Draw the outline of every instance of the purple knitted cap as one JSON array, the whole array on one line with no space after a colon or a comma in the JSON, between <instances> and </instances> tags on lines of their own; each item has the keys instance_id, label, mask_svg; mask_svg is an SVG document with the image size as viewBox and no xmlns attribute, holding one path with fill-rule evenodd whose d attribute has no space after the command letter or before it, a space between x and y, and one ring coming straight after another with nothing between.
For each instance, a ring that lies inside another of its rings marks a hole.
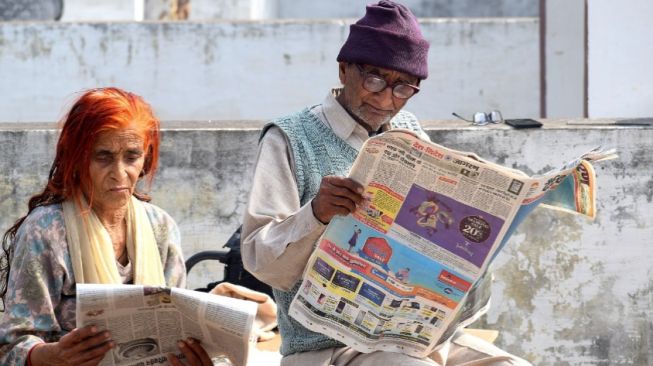
<instances>
[{"instance_id":1,"label":"purple knitted cap","mask_svg":"<svg viewBox=\"0 0 653 366\"><path fill-rule=\"evenodd\" d=\"M337 61L371 65L410 74L422 79L426 79L428 75L428 65L427 58L429 43L424 38L421 32L416 18L408 8L403 5L387 0L382 0L377 4L367 5L365 16L350 26L350 33L338 56Z\"/></svg>"}]
</instances>

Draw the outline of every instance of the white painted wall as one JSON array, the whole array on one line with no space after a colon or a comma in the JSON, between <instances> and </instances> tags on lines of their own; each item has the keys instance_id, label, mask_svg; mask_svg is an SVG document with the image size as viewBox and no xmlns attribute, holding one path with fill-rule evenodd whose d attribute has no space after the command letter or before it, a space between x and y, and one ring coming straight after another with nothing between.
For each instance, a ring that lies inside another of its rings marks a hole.
<instances>
[{"instance_id":1,"label":"white painted wall","mask_svg":"<svg viewBox=\"0 0 653 366\"><path fill-rule=\"evenodd\" d=\"M145 0L64 0L63 12L61 21L101 21L105 20L118 21L134 21L143 20L143 5Z\"/></svg>"},{"instance_id":2,"label":"white painted wall","mask_svg":"<svg viewBox=\"0 0 653 366\"><path fill-rule=\"evenodd\" d=\"M190 0L189 20L221 20L228 19L253 20L282 18L309 19L344 18L360 18L365 12L365 6L376 1L366 0L332 0L326 1L304 0ZM485 1L471 0L467 1L435 0L402 0L401 3L407 6L419 17L538 17L538 0L501 0ZM62 21L132 20L159 19L160 13L170 7L171 0L64 0L66 12Z\"/></svg>"},{"instance_id":3,"label":"white painted wall","mask_svg":"<svg viewBox=\"0 0 653 366\"><path fill-rule=\"evenodd\" d=\"M397 0L407 6L419 17L526 17L537 17L539 13L539 0L483 0ZM278 18L340 18L344 17L359 18L364 15L366 4L377 3L379 0L331 0L327 1L305 0L278 0Z\"/></svg>"},{"instance_id":4,"label":"white painted wall","mask_svg":"<svg viewBox=\"0 0 653 366\"><path fill-rule=\"evenodd\" d=\"M276 0L191 0L189 20L220 20L233 19L250 20L271 19L276 18Z\"/></svg>"},{"instance_id":5,"label":"white painted wall","mask_svg":"<svg viewBox=\"0 0 653 366\"><path fill-rule=\"evenodd\" d=\"M584 110L584 84L585 56L584 24L585 19L584 0L546 0L546 31L545 35L546 39L546 117L551 118L569 118L582 117Z\"/></svg>"},{"instance_id":6,"label":"white painted wall","mask_svg":"<svg viewBox=\"0 0 653 366\"><path fill-rule=\"evenodd\" d=\"M649 0L630 0L626 2L618 2L607 0L593 0L588 2L589 72L589 117L653 117L653 69L650 64L653 59L653 28L650 23L653 15L653 2Z\"/></svg>"},{"instance_id":7,"label":"white painted wall","mask_svg":"<svg viewBox=\"0 0 653 366\"><path fill-rule=\"evenodd\" d=\"M0 119L7 121L54 121L61 117L67 103L82 89L110 85L122 87L142 95L151 103L161 119L168 120L267 119L287 114L322 101L330 88L338 85L336 56L348 33L348 23L340 20L325 21L270 21L149 23L0 23ZM422 91L407 105L422 119L448 118L453 111L469 116L474 112L501 109L505 118L517 116L537 116L539 112L539 60L534 55L538 53L538 24L535 18L516 19L433 19L422 21L422 32L431 43L429 58L429 77L422 85Z\"/></svg>"},{"instance_id":8,"label":"white painted wall","mask_svg":"<svg viewBox=\"0 0 653 366\"><path fill-rule=\"evenodd\" d=\"M251 20L272 19L277 18L278 11L277 6L278 0L191 0L189 7L188 20L194 21L219 20ZM162 16L169 12L172 0L143 0L145 7L144 19L149 20L160 20L165 18Z\"/></svg>"}]
</instances>

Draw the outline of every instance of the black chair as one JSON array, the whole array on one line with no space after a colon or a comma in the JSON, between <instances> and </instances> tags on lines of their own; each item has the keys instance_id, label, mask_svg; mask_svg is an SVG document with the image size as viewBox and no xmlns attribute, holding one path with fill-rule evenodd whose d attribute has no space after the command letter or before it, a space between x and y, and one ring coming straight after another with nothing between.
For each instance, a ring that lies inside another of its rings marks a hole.
<instances>
[{"instance_id":1,"label":"black chair","mask_svg":"<svg viewBox=\"0 0 653 366\"><path fill-rule=\"evenodd\" d=\"M225 265L224 276L222 280L209 283L203 288L196 289L197 291L208 292L220 283L224 282L228 282L246 287L253 290L265 293L272 297L272 290L270 286L260 281L256 278L243 267L240 245L241 233L242 225L234 232L225 245L225 250L208 250L197 253L188 258L185 263L187 274L197 264L202 261L211 260L217 261Z\"/></svg>"}]
</instances>

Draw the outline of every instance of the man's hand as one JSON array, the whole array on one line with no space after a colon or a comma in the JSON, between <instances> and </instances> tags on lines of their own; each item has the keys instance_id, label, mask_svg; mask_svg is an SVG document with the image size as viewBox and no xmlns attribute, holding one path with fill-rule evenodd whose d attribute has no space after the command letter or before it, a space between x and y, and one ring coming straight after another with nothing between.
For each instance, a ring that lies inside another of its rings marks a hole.
<instances>
[{"instance_id":1,"label":"man's hand","mask_svg":"<svg viewBox=\"0 0 653 366\"><path fill-rule=\"evenodd\" d=\"M362 195L364 186L349 178L334 176L325 176L322 179L318 193L313 199L311 203L314 216L324 224L328 224L335 215L345 216L355 210L357 205L361 203L363 199Z\"/></svg>"},{"instance_id":2,"label":"man's hand","mask_svg":"<svg viewBox=\"0 0 653 366\"><path fill-rule=\"evenodd\" d=\"M168 361L174 366L184 366L188 365L195 366L212 366L213 364L210 358L205 350L198 340L189 337L187 340L178 340L178 346L185 357L186 361L185 363L181 361L173 354L167 354Z\"/></svg>"},{"instance_id":3,"label":"man's hand","mask_svg":"<svg viewBox=\"0 0 653 366\"><path fill-rule=\"evenodd\" d=\"M97 365L108 351L114 346L114 342L110 338L110 333L107 331L98 332L96 326L87 326L82 328L77 328L61 338L58 342L46 343L35 346L30 356L31 364L35 366L45 365L68 366L90 366Z\"/></svg>"}]
</instances>

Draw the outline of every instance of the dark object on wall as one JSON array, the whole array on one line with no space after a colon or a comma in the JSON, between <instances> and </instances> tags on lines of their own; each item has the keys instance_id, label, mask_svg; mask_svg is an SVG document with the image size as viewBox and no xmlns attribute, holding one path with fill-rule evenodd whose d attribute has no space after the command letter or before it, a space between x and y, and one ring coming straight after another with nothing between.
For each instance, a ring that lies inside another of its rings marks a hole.
<instances>
[{"instance_id":1,"label":"dark object on wall","mask_svg":"<svg viewBox=\"0 0 653 366\"><path fill-rule=\"evenodd\" d=\"M11 21L15 20L19 21L42 20L60 20L63 12L63 0L22 0L18 1L14 0L0 0L0 21Z\"/></svg>"},{"instance_id":2,"label":"dark object on wall","mask_svg":"<svg viewBox=\"0 0 653 366\"><path fill-rule=\"evenodd\" d=\"M530 128L537 128L542 127L542 123L538 121L531 119L507 119L506 118L505 123L517 129Z\"/></svg>"},{"instance_id":3,"label":"dark object on wall","mask_svg":"<svg viewBox=\"0 0 653 366\"><path fill-rule=\"evenodd\" d=\"M260 281L256 278L243 267L240 245L241 233L242 225L231 235L224 247L228 250L216 251L204 251L194 254L186 260L186 269L188 273L197 263L207 260L216 260L222 263L225 267L223 279L219 281L208 283L205 288L194 289L203 292L208 292L220 283L224 282L228 282L246 287L250 289L268 294L273 299L272 290L270 286Z\"/></svg>"}]
</instances>

